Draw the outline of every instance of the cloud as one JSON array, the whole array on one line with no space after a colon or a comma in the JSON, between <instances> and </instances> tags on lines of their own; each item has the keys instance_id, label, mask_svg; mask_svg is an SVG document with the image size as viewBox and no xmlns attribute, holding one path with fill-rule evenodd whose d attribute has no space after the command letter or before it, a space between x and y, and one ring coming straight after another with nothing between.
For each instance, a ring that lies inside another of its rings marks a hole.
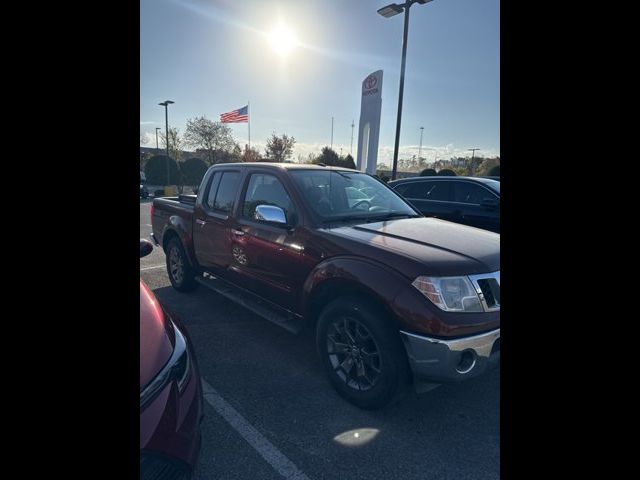
<instances>
[{"instance_id":1,"label":"cloud","mask_svg":"<svg viewBox=\"0 0 640 480\"><path fill-rule=\"evenodd\" d=\"M422 145L422 157L426 158L428 163L436 160L449 159L452 157L466 157L472 154L464 147L458 147L451 143L446 145ZM302 162L306 161L309 154L320 155L322 148L329 145L325 143L311 143L297 142L295 143L291 160L298 163L299 156ZM380 145L378 151L378 164L384 163L388 165L392 165L394 149L393 145ZM408 159L414 156L418 157L419 145L406 145L399 148L399 159ZM489 157L500 156L499 150L488 148L476 151L476 156ZM333 144L333 150L340 154L342 148L342 155L350 154L350 143L342 144ZM266 146L266 142L252 142L252 148L256 149L263 155ZM357 151L357 139L354 138L353 155L355 160ZM239 143L243 146L244 142L239 140Z\"/></svg>"}]
</instances>

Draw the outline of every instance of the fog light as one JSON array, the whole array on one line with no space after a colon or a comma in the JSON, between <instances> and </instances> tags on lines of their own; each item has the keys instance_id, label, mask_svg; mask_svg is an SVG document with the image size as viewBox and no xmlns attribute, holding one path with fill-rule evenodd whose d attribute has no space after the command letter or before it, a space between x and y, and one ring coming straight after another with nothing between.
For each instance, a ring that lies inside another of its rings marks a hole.
<instances>
[{"instance_id":1,"label":"fog light","mask_svg":"<svg viewBox=\"0 0 640 480\"><path fill-rule=\"evenodd\" d=\"M474 352L470 350L465 350L461 355L458 364L456 368L457 372L461 374L465 374L472 370L476 362L476 358Z\"/></svg>"}]
</instances>

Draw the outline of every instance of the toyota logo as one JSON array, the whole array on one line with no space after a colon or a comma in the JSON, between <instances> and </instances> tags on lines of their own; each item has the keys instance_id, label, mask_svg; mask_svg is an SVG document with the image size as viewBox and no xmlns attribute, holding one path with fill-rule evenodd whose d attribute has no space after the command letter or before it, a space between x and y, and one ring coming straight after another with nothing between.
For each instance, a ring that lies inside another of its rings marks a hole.
<instances>
[{"instance_id":1,"label":"toyota logo","mask_svg":"<svg viewBox=\"0 0 640 480\"><path fill-rule=\"evenodd\" d=\"M374 88L377 84L377 79L374 75L370 75L365 79L364 84L365 89L370 89Z\"/></svg>"}]
</instances>

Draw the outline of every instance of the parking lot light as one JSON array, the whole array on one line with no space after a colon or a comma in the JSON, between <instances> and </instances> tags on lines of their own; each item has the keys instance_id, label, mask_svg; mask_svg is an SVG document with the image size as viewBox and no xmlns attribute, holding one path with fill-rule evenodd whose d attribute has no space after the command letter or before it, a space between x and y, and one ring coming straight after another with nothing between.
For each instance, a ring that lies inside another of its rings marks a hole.
<instances>
[{"instance_id":1,"label":"parking lot light","mask_svg":"<svg viewBox=\"0 0 640 480\"><path fill-rule=\"evenodd\" d=\"M396 4L391 4L377 10L377 13L386 18L389 18L398 14L402 12L404 8L400 5Z\"/></svg>"},{"instance_id":2,"label":"parking lot light","mask_svg":"<svg viewBox=\"0 0 640 480\"><path fill-rule=\"evenodd\" d=\"M157 104L165 107L165 111L166 135L165 139L166 145L167 163L166 161L167 167L167 185L170 186L170 179L169 156L169 145L168 122L168 105L176 103L170 100L165 101Z\"/></svg>"},{"instance_id":3,"label":"parking lot light","mask_svg":"<svg viewBox=\"0 0 640 480\"><path fill-rule=\"evenodd\" d=\"M408 35L409 17L410 8L415 2L422 5L434 0L408 0L402 4L390 4L377 10L380 15L386 18L392 17L404 11L404 24L401 67L399 91L397 119L392 172L392 180L396 180L399 148L399 141L401 125L402 108L404 85L404 76L405 70Z\"/></svg>"}]
</instances>

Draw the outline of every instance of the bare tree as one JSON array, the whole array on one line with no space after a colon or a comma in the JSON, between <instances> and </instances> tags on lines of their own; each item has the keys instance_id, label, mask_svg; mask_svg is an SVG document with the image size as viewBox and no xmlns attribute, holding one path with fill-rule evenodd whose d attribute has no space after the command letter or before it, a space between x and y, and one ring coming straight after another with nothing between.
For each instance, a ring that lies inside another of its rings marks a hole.
<instances>
[{"instance_id":1,"label":"bare tree","mask_svg":"<svg viewBox=\"0 0 640 480\"><path fill-rule=\"evenodd\" d=\"M169 156L176 161L180 161L182 153L182 149L184 148L184 142L177 128L169 128ZM163 147L166 149L167 142L166 141L166 136L163 132L160 136Z\"/></svg>"},{"instance_id":2,"label":"bare tree","mask_svg":"<svg viewBox=\"0 0 640 480\"><path fill-rule=\"evenodd\" d=\"M261 160L261 158L260 154L257 149L251 148L246 144L245 143L245 148L243 154L242 152L242 156L241 161L246 162L257 162Z\"/></svg>"},{"instance_id":3,"label":"bare tree","mask_svg":"<svg viewBox=\"0 0 640 480\"><path fill-rule=\"evenodd\" d=\"M272 161L277 162L283 162L289 159L292 154L295 141L294 137L290 137L284 134L279 138L274 132L271 137L267 141L265 152L267 158Z\"/></svg>"},{"instance_id":4,"label":"bare tree","mask_svg":"<svg viewBox=\"0 0 640 480\"><path fill-rule=\"evenodd\" d=\"M207 161L211 165L216 163L216 151L229 152L233 150L236 144L233 138L230 127L219 122L215 122L203 116L187 120L187 125L184 138L186 144L205 152Z\"/></svg>"}]
</instances>

